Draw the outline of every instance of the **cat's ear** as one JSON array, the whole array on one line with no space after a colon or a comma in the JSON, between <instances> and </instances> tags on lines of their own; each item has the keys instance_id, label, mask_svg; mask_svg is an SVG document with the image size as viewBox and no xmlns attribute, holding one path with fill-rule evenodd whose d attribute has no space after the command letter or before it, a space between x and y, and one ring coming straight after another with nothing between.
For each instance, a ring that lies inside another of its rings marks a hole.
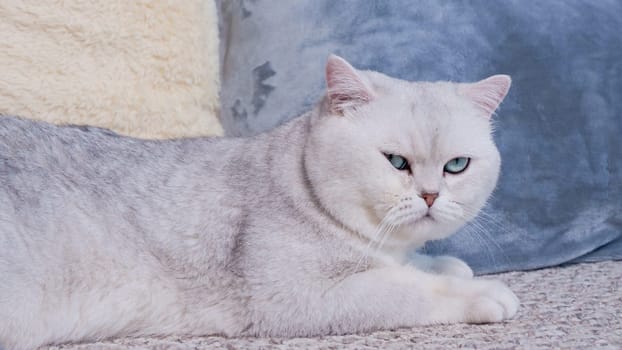
<instances>
[{"instance_id":1,"label":"cat's ear","mask_svg":"<svg viewBox=\"0 0 622 350\"><path fill-rule=\"evenodd\" d=\"M326 72L327 95L330 111L336 114L342 115L345 110L351 108L364 104L372 100L374 95L371 87L366 81L349 63L339 56L334 55L330 55L327 62Z\"/></svg>"},{"instance_id":2,"label":"cat's ear","mask_svg":"<svg viewBox=\"0 0 622 350\"><path fill-rule=\"evenodd\" d=\"M470 84L466 84L461 87L461 91L464 96L468 98L489 117L493 114L507 94L511 84L511 78L507 75L495 75L478 82Z\"/></svg>"}]
</instances>

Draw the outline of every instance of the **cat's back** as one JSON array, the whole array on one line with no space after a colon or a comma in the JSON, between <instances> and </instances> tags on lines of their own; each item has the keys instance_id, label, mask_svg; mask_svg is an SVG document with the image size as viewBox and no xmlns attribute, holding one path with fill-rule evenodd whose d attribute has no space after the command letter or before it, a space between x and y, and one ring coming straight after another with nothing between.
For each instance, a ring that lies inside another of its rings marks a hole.
<instances>
[{"instance_id":1,"label":"cat's back","mask_svg":"<svg viewBox=\"0 0 622 350\"><path fill-rule=\"evenodd\" d=\"M225 180L227 176L221 166L241 141L221 138L199 138L172 140L144 140L118 135L106 129L83 126L60 126L12 117L0 116L0 263L24 258L23 253L27 251L34 252L43 260L52 252L57 255L62 251L89 260L82 252L92 249L117 255L124 251L131 255L138 251L157 248L155 242L165 241L171 232L195 232L202 225L198 217L216 223L218 218L214 209L227 191Z\"/></svg>"},{"instance_id":2,"label":"cat's back","mask_svg":"<svg viewBox=\"0 0 622 350\"><path fill-rule=\"evenodd\" d=\"M129 176L138 165L145 145L117 135L107 130L92 127L58 126L41 122L6 116L0 118L0 212L4 213L5 218L3 226L7 226L6 221L14 221L15 225L42 218L48 221L66 206L73 205L84 207L91 207L97 198L113 192L125 182L130 181ZM121 181L124 177L128 181Z\"/></svg>"},{"instance_id":3,"label":"cat's back","mask_svg":"<svg viewBox=\"0 0 622 350\"><path fill-rule=\"evenodd\" d=\"M0 121L0 208L5 214L13 209L14 214L20 208L30 204L32 211L38 202L33 199L37 196L42 197L57 191L59 184L71 178L74 182L80 182L89 176L89 171L84 171L94 165L93 159L97 148L105 148L106 141L104 137L95 136L98 132L87 132L86 128L82 131L76 127L59 127L47 123L6 116L1 116ZM85 133L94 134L84 137Z\"/></svg>"},{"instance_id":4,"label":"cat's back","mask_svg":"<svg viewBox=\"0 0 622 350\"><path fill-rule=\"evenodd\" d=\"M68 181L79 187L84 187L90 184L105 183L114 185L110 182L119 181L118 185L133 181L135 177L144 177L145 184L149 184L149 179L171 176L170 171L201 161L206 163L208 172L210 157L229 146L226 139L212 138L204 138L169 140L146 140L123 136L109 130L96 127L71 125L59 126L47 123L8 116L0 116L0 183L33 177L45 178L48 186L58 182ZM22 183L26 188L29 183ZM133 184L140 187L140 183Z\"/></svg>"},{"instance_id":5,"label":"cat's back","mask_svg":"<svg viewBox=\"0 0 622 350\"><path fill-rule=\"evenodd\" d=\"M57 179L59 173L66 175L78 169L77 164L80 163L80 169L86 170L96 162L98 156L105 156L102 150L109 149L121 150L128 146L128 142L123 138L114 136L112 132L97 128L72 126L57 126L43 122L29 120L13 117L1 116L0 121L0 182L6 185L8 181L28 177L44 177L51 181Z\"/></svg>"},{"instance_id":6,"label":"cat's back","mask_svg":"<svg viewBox=\"0 0 622 350\"><path fill-rule=\"evenodd\" d=\"M110 167L120 163L131 163L144 156L150 145L146 142L121 136L109 130L87 126L58 126L43 122L8 116L0 116L0 178L5 180L12 175L24 176L29 172L44 176L54 171L66 173L79 168L83 172L94 166L101 166L99 160L115 159L114 163L109 163Z\"/></svg>"},{"instance_id":7,"label":"cat's back","mask_svg":"<svg viewBox=\"0 0 622 350\"><path fill-rule=\"evenodd\" d=\"M47 227L52 224L56 225L55 231L60 231L59 226L71 225L77 226L78 215L88 216L84 219L94 222L104 221L107 214L119 217L124 214L156 209L166 204L155 200L176 201L198 186L194 181L203 178L209 178L209 185L218 186L219 169L212 165L211 159L223 155L219 151L228 146L217 139L144 140L118 135L109 130L85 126L60 126L13 117L0 116L0 231L7 231L9 226Z\"/></svg>"}]
</instances>

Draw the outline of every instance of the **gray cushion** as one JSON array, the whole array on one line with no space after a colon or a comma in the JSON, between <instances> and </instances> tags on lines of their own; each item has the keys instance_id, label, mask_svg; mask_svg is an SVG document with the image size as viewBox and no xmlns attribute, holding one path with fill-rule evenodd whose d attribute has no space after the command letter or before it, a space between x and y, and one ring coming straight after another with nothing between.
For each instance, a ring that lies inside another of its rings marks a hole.
<instances>
[{"instance_id":1,"label":"gray cushion","mask_svg":"<svg viewBox=\"0 0 622 350\"><path fill-rule=\"evenodd\" d=\"M315 0L279 1L256 0L252 1L224 1L220 3L223 72L222 93L222 122L229 135L247 135L270 129L310 108L324 90L323 69L327 55L332 52L343 56L359 68L376 70L407 80L433 80L474 81L500 72L513 76L513 87L498 113L496 140L502 154L503 166L500 182L485 214L474 224L447 240L429 243L424 249L430 254L450 254L464 258L480 273L551 266L567 262L622 258L622 173L620 169L622 122L622 2L618 1L415 1L349 1Z\"/></svg>"}]
</instances>

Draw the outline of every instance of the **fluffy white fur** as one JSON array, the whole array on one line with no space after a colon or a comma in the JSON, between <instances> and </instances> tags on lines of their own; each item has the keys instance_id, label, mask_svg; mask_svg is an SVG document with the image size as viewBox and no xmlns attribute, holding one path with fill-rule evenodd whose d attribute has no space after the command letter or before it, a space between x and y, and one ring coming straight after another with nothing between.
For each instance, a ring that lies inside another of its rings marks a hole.
<instances>
[{"instance_id":1,"label":"fluffy white fur","mask_svg":"<svg viewBox=\"0 0 622 350\"><path fill-rule=\"evenodd\" d=\"M0 113L62 124L94 125L111 129L123 134L145 138L164 138L223 134L217 116L219 105L218 95L219 83L218 38L216 9L213 1L190 0L186 1L53 1L47 0L37 1L2 0L0 7Z\"/></svg>"},{"instance_id":2,"label":"fluffy white fur","mask_svg":"<svg viewBox=\"0 0 622 350\"><path fill-rule=\"evenodd\" d=\"M328 93L314 110L268 133L249 138L202 138L155 142L114 136L103 130L64 128L13 118L0 118L0 277L0 344L9 349L31 349L43 344L93 340L120 336L224 334L230 336L306 336L360 332L409 326L461 322L497 322L513 316L519 307L517 298L503 283L472 278L472 270L457 258L418 256L407 262L406 253L428 240L446 237L476 215L492 191L499 173L500 157L491 137L490 100L499 103L511 85L507 77L496 77L474 84L404 82L375 72L359 72L342 59L333 55L326 66ZM462 174L448 174L442 169L450 159L467 156L472 162ZM404 156L411 166L399 171L387 160L386 153ZM426 204L423 193L439 193L435 201Z\"/></svg>"}]
</instances>

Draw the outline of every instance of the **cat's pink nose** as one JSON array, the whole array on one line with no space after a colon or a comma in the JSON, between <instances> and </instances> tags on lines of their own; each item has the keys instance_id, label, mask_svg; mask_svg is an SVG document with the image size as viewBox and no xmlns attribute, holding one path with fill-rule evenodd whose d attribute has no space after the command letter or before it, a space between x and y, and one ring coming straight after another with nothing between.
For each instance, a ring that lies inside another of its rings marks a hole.
<instances>
[{"instance_id":1,"label":"cat's pink nose","mask_svg":"<svg viewBox=\"0 0 622 350\"><path fill-rule=\"evenodd\" d=\"M425 201L428 207L431 207L438 196L440 194L436 193L422 193L421 196Z\"/></svg>"}]
</instances>

